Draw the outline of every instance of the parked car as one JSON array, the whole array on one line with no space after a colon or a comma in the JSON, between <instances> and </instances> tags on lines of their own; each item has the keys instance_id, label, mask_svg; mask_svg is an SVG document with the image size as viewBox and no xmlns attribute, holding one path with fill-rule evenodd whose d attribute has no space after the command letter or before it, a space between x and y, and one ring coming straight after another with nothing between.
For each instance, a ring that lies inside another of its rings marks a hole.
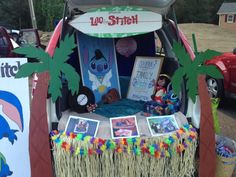
<instances>
[{"instance_id":1,"label":"parked car","mask_svg":"<svg viewBox=\"0 0 236 177\"><path fill-rule=\"evenodd\" d=\"M14 40L13 41L7 32L7 30L3 27L0 26L0 57L12 57L16 56L12 51L14 48L18 46Z\"/></svg>"},{"instance_id":2,"label":"parked car","mask_svg":"<svg viewBox=\"0 0 236 177\"><path fill-rule=\"evenodd\" d=\"M15 41L16 41L19 35L20 31L21 30L14 29L16 28L12 26L2 22L0 22L0 26L4 27L11 38Z\"/></svg>"},{"instance_id":3,"label":"parked car","mask_svg":"<svg viewBox=\"0 0 236 177\"><path fill-rule=\"evenodd\" d=\"M169 19L166 15L169 10L173 4L174 4L175 0L137 1L131 1L131 3L126 2L125 4L120 4L122 1L107 1L101 0L91 1L73 0L69 0L66 9L68 10L62 20L58 24L55 29L47 46L46 51L51 55L53 55L56 47L60 45L60 39L62 39L68 34L74 35L77 40L77 33L80 31L76 29L70 24L73 19L75 19L81 15L86 13L89 9L113 5L130 5L142 7L161 14L163 19L162 21L161 28L153 32L158 36L159 42L162 44L158 48L156 56L160 56L164 57L162 68L161 72L166 74L171 77L179 66L178 60L176 58L175 54L172 50L173 41L175 40L181 42L185 48L192 58L194 58L194 53L189 44L187 39L181 31L177 26L177 22ZM199 101L195 104L190 103L186 95L186 91L185 82L183 82L180 97L181 102L181 106L180 111L184 114L192 118L194 123L196 127L198 127L200 118L199 109ZM48 116L50 123L58 121L62 115L64 111L69 110L68 95L68 91L65 85L62 89L62 98L58 99L55 105L52 102L50 105L50 115ZM119 76L131 76L132 69L134 62L134 58L130 60L121 60L117 54L118 70ZM79 55L78 50L74 50L70 57L68 61L79 73L80 71L78 60ZM147 48L152 42L153 38L149 38L149 42L146 37L141 39L143 40L139 40L139 44L144 44ZM146 56L148 54L144 52L138 54ZM64 86L65 81L62 81ZM115 43L117 40L115 38Z\"/></svg>"},{"instance_id":4,"label":"parked car","mask_svg":"<svg viewBox=\"0 0 236 177\"><path fill-rule=\"evenodd\" d=\"M44 49L47 47L43 45L42 46L38 31L37 29L21 29L19 33L19 35L16 41L20 46L31 45L37 47L39 47Z\"/></svg>"},{"instance_id":5,"label":"parked car","mask_svg":"<svg viewBox=\"0 0 236 177\"><path fill-rule=\"evenodd\" d=\"M36 29L24 29L20 30L19 35L16 40L16 41L12 38L5 27L0 26L0 57L20 57L11 51L17 47L27 45L31 45L45 49L45 48L46 47L41 44L38 32Z\"/></svg>"},{"instance_id":6,"label":"parked car","mask_svg":"<svg viewBox=\"0 0 236 177\"><path fill-rule=\"evenodd\" d=\"M236 95L236 48L234 48L233 52L229 53L223 53L222 55L215 57L207 62L206 64L210 65L214 65L220 70L223 75L224 78L222 79L217 79L207 76L206 79L207 84L210 95L215 98L219 98L223 99L226 97L231 97L231 96L235 97Z\"/></svg>"}]
</instances>

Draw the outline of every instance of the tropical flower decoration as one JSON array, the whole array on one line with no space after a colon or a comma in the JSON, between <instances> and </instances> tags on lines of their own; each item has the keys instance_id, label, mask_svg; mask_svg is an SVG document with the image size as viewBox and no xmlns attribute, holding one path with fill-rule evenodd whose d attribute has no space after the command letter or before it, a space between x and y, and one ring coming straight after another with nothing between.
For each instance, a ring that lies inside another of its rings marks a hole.
<instances>
[{"instance_id":1,"label":"tropical flower decoration","mask_svg":"<svg viewBox=\"0 0 236 177\"><path fill-rule=\"evenodd\" d=\"M220 53L216 51L212 50L209 50L209 49L204 52L200 52L196 54L196 56L194 60L191 59L189 55L181 44L174 41L173 45L173 49L172 49L179 61L180 65L180 66L175 72L172 78L172 83L173 91L178 95L179 95L181 88L181 84L185 79L186 81L186 86L188 97L190 97L195 104L196 98L197 93L198 95L198 75L203 74L209 75L210 77L217 78L223 78L222 74L221 73L217 68L216 66L210 65L203 65L206 61L211 59L216 56L220 55Z\"/></svg>"},{"instance_id":2,"label":"tropical flower decoration","mask_svg":"<svg viewBox=\"0 0 236 177\"><path fill-rule=\"evenodd\" d=\"M51 94L54 103L57 99L57 98L61 96L61 91L62 85L61 78L62 72L68 83L68 87L71 91L72 94L78 93L79 89L79 85L80 77L72 66L65 62L69 59L69 55L73 52L73 50L76 46L73 35L68 35L60 42L60 46L56 48L55 52L53 57L50 57L49 54L42 49L31 46L17 48L13 51L16 53L21 54L29 58L34 58L39 62L30 63L26 63L22 65L20 69L17 73L15 77L17 78L28 77L34 73L49 72L50 77L48 93Z\"/></svg>"}]
</instances>

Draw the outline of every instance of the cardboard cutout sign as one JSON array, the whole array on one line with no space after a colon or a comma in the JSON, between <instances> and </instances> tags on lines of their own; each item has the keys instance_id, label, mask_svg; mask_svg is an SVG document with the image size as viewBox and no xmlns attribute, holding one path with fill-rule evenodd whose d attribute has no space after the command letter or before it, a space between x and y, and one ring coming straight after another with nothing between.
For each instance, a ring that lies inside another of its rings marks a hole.
<instances>
[{"instance_id":1,"label":"cardboard cutout sign","mask_svg":"<svg viewBox=\"0 0 236 177\"><path fill-rule=\"evenodd\" d=\"M29 100L30 98L29 93L28 78L16 79L14 78L20 67L22 65L27 62L27 58L0 58L0 110L0 176L23 177L31 177L30 167L29 146L29 125L30 117Z\"/></svg>"},{"instance_id":2,"label":"cardboard cutout sign","mask_svg":"<svg viewBox=\"0 0 236 177\"><path fill-rule=\"evenodd\" d=\"M89 35L98 37L103 38L108 38L124 37L151 32L161 28L162 24L162 15L149 11L143 10L145 9L138 7L124 6L106 7L97 9L94 11L88 12L82 15L70 22L70 25L82 32Z\"/></svg>"}]
</instances>

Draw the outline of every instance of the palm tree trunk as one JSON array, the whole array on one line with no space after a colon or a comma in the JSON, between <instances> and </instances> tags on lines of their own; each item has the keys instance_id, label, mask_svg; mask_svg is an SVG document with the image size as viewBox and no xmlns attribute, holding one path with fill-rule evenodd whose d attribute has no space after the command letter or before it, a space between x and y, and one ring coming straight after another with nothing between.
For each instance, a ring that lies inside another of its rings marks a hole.
<instances>
[{"instance_id":1,"label":"palm tree trunk","mask_svg":"<svg viewBox=\"0 0 236 177\"><path fill-rule=\"evenodd\" d=\"M216 163L215 142L215 134L214 130L213 117L210 98L208 93L207 86L205 80L205 76L199 76L198 81L199 85L198 85L201 110L200 125L200 156L199 173L199 177L215 177L216 167Z\"/></svg>"},{"instance_id":2,"label":"palm tree trunk","mask_svg":"<svg viewBox=\"0 0 236 177\"><path fill-rule=\"evenodd\" d=\"M50 150L49 137L47 117L46 105L48 85L49 81L49 76L47 72L40 74L38 80L36 90L35 90L31 105L30 129L29 142L30 161L31 165L31 177L53 177L52 162L51 154Z\"/></svg>"}]
</instances>

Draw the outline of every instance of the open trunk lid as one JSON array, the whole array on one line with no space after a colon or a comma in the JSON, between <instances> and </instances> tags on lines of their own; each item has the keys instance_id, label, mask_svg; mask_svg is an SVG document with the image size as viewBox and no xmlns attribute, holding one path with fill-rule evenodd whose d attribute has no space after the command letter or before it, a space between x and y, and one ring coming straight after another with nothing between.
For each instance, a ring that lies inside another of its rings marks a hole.
<instances>
[{"instance_id":1,"label":"open trunk lid","mask_svg":"<svg viewBox=\"0 0 236 177\"><path fill-rule=\"evenodd\" d=\"M141 7L154 12L158 13L162 15L165 15L168 11L171 5L175 3L176 0L85 0L69 0L68 2L68 6L70 10L71 11L76 8L82 11L86 12L90 9L95 8L100 8L106 6L136 6Z\"/></svg>"}]
</instances>

